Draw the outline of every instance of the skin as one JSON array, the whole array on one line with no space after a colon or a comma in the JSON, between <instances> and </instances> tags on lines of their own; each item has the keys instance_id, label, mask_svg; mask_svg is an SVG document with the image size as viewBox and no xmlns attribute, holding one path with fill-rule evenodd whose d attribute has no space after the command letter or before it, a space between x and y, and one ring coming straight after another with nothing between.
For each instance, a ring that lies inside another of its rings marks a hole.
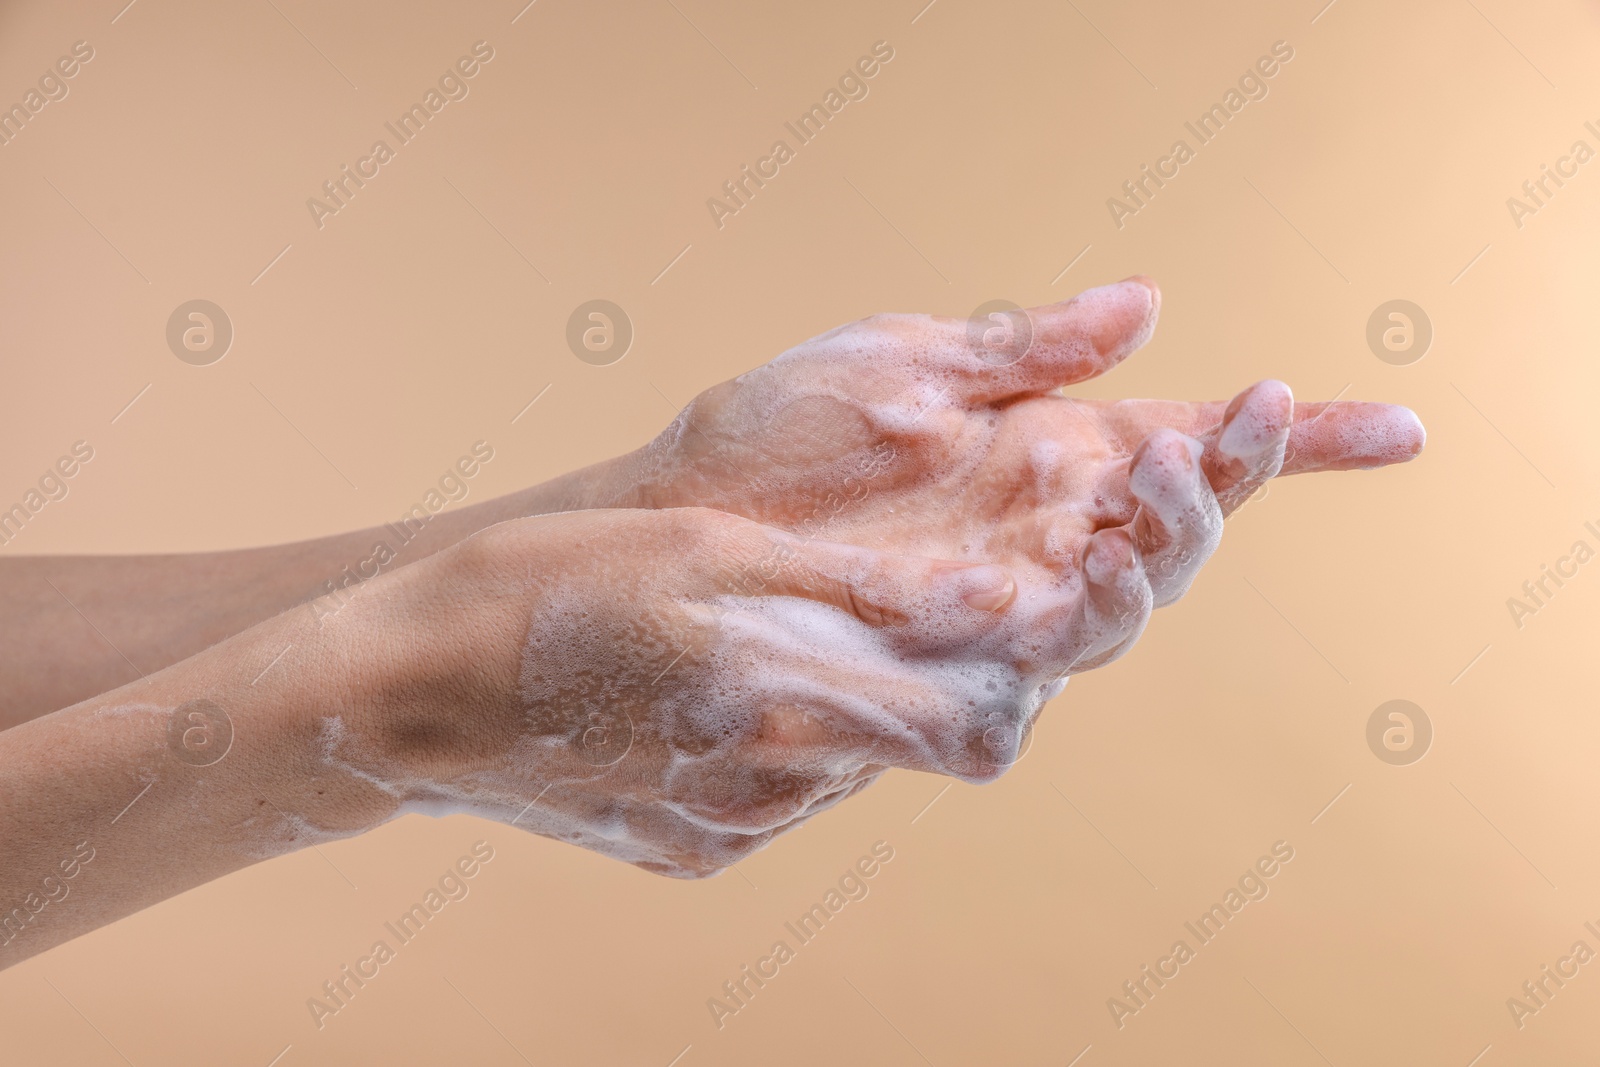
<instances>
[{"instance_id":1,"label":"skin","mask_svg":"<svg viewBox=\"0 0 1600 1067\"><path fill-rule=\"evenodd\" d=\"M1149 338L1160 304L1154 284L1134 279L987 325L923 316L877 316L807 341L764 367L703 393L649 446L538 488L438 517L383 576L366 582L336 615L306 605L321 581L371 549L371 532L245 553L121 560L7 560L6 674L22 724L0 733L0 830L14 859L0 873L0 908L17 907L0 966L255 861L372 827L409 810L468 810L680 877L713 874L898 765L987 782L1014 763L1031 723L1065 678L1124 654L1155 607L1180 597L1216 546L1225 515L1276 474L1382 466L1414 457L1424 436L1409 410L1378 404L1295 405L1282 382L1259 382L1228 403L1071 401L1057 390L1109 369ZM155 672L96 697L82 691L120 672ZM83 841L97 856L64 883L65 864ZM225 711L230 731L192 710L202 697ZM63 695L82 702L38 716ZM107 645L82 639L89 618Z\"/></svg>"},{"instance_id":2,"label":"skin","mask_svg":"<svg viewBox=\"0 0 1600 1067\"><path fill-rule=\"evenodd\" d=\"M1149 338L1161 304L1155 284L1140 277L1027 312L1033 342L1024 356L1015 345L986 346L968 322L923 315L877 315L805 342L758 370L706 391L647 447L498 499L434 516L413 541L398 549L397 565L412 562L506 519L598 507L711 506L805 535L912 550L906 537L919 537L935 555L962 557L972 545L1061 534L1049 558L1069 557L1099 527L1126 524L1138 504L1125 483L1135 451L1157 430L1172 429L1205 444L1205 470L1225 514L1242 503L1242 472L1219 455L1220 424L1234 402L1066 400L1055 389L1109 370ZM294 544L218 553L123 557L13 557L0 559L0 728L48 713L177 662L256 623L325 593L328 581L371 553L379 528ZM1296 404L1282 474L1383 466L1411 458L1422 448L1423 429L1407 409L1379 403ZM933 402L911 409L912 432L873 424L867 406L915 398ZM1051 475L1031 468L1023 442L1041 435L1058 442L1067 472ZM972 539L955 527L953 500L975 508ZM1148 516L1132 526L1148 549L1160 535ZM1374 447L1374 428L1387 431L1388 447ZM1001 517L991 536L983 517ZM1276 393L1276 382L1251 387ZM879 461L894 456L892 472Z\"/></svg>"},{"instance_id":3,"label":"skin","mask_svg":"<svg viewBox=\"0 0 1600 1067\"><path fill-rule=\"evenodd\" d=\"M322 621L303 609L285 612L171 667L90 700L0 733L0 828L8 847L0 876L0 967L249 864L373 828L409 810L465 810L608 853L662 874L704 876L759 849L775 834L838 802L892 762L914 763L910 741L881 727L879 708L926 714L946 698L919 679L916 667L992 629L1016 587L1003 568L932 561L800 538L710 509L587 511L509 521L374 581L344 612ZM820 665L832 649L765 610L780 600L790 613L802 601L856 648L877 650L871 663ZM266 676L251 679L287 645L292 649ZM715 737L714 707L730 736ZM223 715L195 711L199 699Z\"/></svg>"}]
</instances>

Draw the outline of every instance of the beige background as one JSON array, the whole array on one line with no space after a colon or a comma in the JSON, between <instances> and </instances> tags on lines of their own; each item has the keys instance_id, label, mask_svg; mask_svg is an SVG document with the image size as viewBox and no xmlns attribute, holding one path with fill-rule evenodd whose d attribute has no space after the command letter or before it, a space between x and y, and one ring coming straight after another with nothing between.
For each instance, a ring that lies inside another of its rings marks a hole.
<instances>
[{"instance_id":1,"label":"beige background","mask_svg":"<svg viewBox=\"0 0 1600 1067\"><path fill-rule=\"evenodd\" d=\"M264 544L374 524L401 514L478 438L497 449L469 498L484 499L644 442L694 393L833 325L882 309L964 314L988 299L1040 303L1140 271L1166 290L1158 338L1086 395L1224 397L1259 377L1284 377L1303 399L1345 394L1412 404L1431 432L1427 454L1405 469L1282 483L1244 510L1197 588L1114 667L1073 681L1013 774L985 789L902 772L717 880L676 883L494 824L413 818L205 886L0 974L3 1060L21 1064L919 1064L1579 1064L1600 1047L1600 963L1591 963L1519 1031L1505 1003L1600 919L1600 796L1593 683L1600 563L1591 563L1519 631L1505 602L1600 518L1593 413L1600 163L1590 164L1519 230L1504 202L1600 118L1593 5L1489 0L1190 3L840 3L772 8L707 0L419 4L104 2L0 6L0 101L12 101L80 38L97 55L0 156L5 389L0 395L0 499L9 506L77 438L97 457L5 552L175 551ZM479 837L498 853L459 901L318 1032L304 1003ZM471 86L319 232L304 202L480 38L496 53ZM1119 1031L1106 1001L1280 838L1297 852L1254 904ZM881 38L896 56L828 129L719 232L704 203ZM897 851L870 888L719 1032L705 1004L880 838ZM1296 58L1120 231L1104 203L1279 39ZM609 368L580 363L562 340L571 309L594 296L619 302L638 329L632 351ZM197 296L225 307L237 337L220 363L190 367L166 349L166 317ZM1391 367L1367 350L1367 316L1394 297L1426 308L1436 339L1420 363ZM1420 763L1388 766L1365 743L1367 716L1392 697L1421 704L1436 734Z\"/></svg>"}]
</instances>

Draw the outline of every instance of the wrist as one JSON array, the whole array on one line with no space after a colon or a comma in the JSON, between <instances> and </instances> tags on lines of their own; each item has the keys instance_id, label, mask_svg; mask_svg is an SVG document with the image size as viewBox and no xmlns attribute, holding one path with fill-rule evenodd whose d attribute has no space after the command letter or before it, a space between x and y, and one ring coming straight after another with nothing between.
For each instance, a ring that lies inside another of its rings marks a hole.
<instances>
[{"instance_id":1,"label":"wrist","mask_svg":"<svg viewBox=\"0 0 1600 1067\"><path fill-rule=\"evenodd\" d=\"M321 619L305 606L296 608L235 638L248 643L228 660L251 666L245 671L229 670L237 677L229 687L217 690L217 701L231 714L235 748L219 766L239 758L240 784L254 789L292 823L304 825L310 832L349 837L377 827L399 813L400 799L381 779L365 773L341 754L347 743L361 738L373 716L377 673L383 669L383 657L359 619L361 596L336 618Z\"/></svg>"},{"instance_id":2,"label":"wrist","mask_svg":"<svg viewBox=\"0 0 1600 1067\"><path fill-rule=\"evenodd\" d=\"M549 483L566 489L560 507L543 509L539 514L549 514L554 512L605 509L648 509L658 506L654 501L649 478L651 466L646 449L639 449L597 463Z\"/></svg>"},{"instance_id":3,"label":"wrist","mask_svg":"<svg viewBox=\"0 0 1600 1067\"><path fill-rule=\"evenodd\" d=\"M560 515L502 522L436 554L373 581L323 632L330 659L346 670L351 696L338 724L328 727L330 759L352 777L370 782L393 798L396 808L440 800L464 776L499 765L525 730L530 711L517 696L521 659L535 599L533 575L542 572L541 540L562 523Z\"/></svg>"}]
</instances>

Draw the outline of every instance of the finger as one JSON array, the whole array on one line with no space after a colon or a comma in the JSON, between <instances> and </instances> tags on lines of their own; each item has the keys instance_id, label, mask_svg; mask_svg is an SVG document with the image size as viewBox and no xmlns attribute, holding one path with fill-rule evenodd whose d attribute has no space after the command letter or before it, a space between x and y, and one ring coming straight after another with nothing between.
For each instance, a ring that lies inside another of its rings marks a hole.
<instances>
[{"instance_id":1,"label":"finger","mask_svg":"<svg viewBox=\"0 0 1600 1067\"><path fill-rule=\"evenodd\" d=\"M1157 607L1174 602L1186 591L1221 539L1222 515L1218 500L1207 479L1203 463L1204 447L1199 441L1170 429L1158 429L1138 448L1130 465L1129 490L1140 506L1130 529L1142 557Z\"/></svg>"},{"instance_id":2,"label":"finger","mask_svg":"<svg viewBox=\"0 0 1600 1067\"><path fill-rule=\"evenodd\" d=\"M977 732L972 708L944 686L953 682L958 689L962 683L935 671L907 671L892 663L869 661L871 668L824 688L812 684L787 703L791 710L805 703L820 731L796 736L792 721L782 725L791 743L782 747L764 746L762 754L778 773L791 774L812 759L822 767L893 767L946 774L952 765L961 762L970 737ZM793 713L773 715L776 705L764 715L764 732L773 728L772 718L787 719Z\"/></svg>"},{"instance_id":3,"label":"finger","mask_svg":"<svg viewBox=\"0 0 1600 1067\"><path fill-rule=\"evenodd\" d=\"M1121 655L1142 634L1154 604L1154 597L1137 544L1126 528L1114 527L1097 531L1086 541L1080 570L1085 584L1064 631L1073 636L1058 667L1060 678L1100 667Z\"/></svg>"},{"instance_id":4,"label":"finger","mask_svg":"<svg viewBox=\"0 0 1600 1067\"><path fill-rule=\"evenodd\" d=\"M648 820L646 833L650 833L642 856L627 859L632 864L651 873L682 879L704 879L718 875L766 847L781 830L771 829L747 832L706 830L692 820L680 818L673 811L662 811L660 817ZM630 836L642 836L636 829Z\"/></svg>"},{"instance_id":5,"label":"finger","mask_svg":"<svg viewBox=\"0 0 1600 1067\"><path fill-rule=\"evenodd\" d=\"M774 837L798 829L815 816L849 799L873 784L880 778L885 768L878 765L862 770L855 781L837 788L820 796L787 821L771 830L770 835L762 842L762 847Z\"/></svg>"},{"instance_id":6,"label":"finger","mask_svg":"<svg viewBox=\"0 0 1600 1067\"><path fill-rule=\"evenodd\" d=\"M1155 328L1161 296L1153 280L1136 276L1111 285L1090 289L1064 302L990 315L988 321L950 322L959 332L960 347L949 361L960 392L971 402L993 402L1031 393L1042 393L1094 377L1111 369L1148 340Z\"/></svg>"},{"instance_id":7,"label":"finger","mask_svg":"<svg viewBox=\"0 0 1600 1067\"><path fill-rule=\"evenodd\" d=\"M1215 433L1207 435L1202 463L1208 480L1224 515L1230 514L1282 468L1293 412L1293 398L1289 387L1281 382L1268 380L1250 387L1233 400L1225 411L1221 425Z\"/></svg>"},{"instance_id":8,"label":"finger","mask_svg":"<svg viewBox=\"0 0 1600 1067\"><path fill-rule=\"evenodd\" d=\"M826 797L839 795L862 777L862 762L855 758L857 745L866 741L876 748L885 747L873 737L840 736L838 729L829 728L817 739L801 738L786 740L769 737L765 726L762 736L743 741L737 754L684 768L673 777L673 798L661 801L680 817L709 832L750 834L779 829Z\"/></svg>"},{"instance_id":9,"label":"finger","mask_svg":"<svg viewBox=\"0 0 1600 1067\"><path fill-rule=\"evenodd\" d=\"M999 774L1017 760L1006 727L1024 723L1037 708L1037 680L1019 679L1012 665L970 648L953 655L909 656L879 643L864 642L842 655L837 643L823 650L787 647L774 658L775 666L755 708L757 729L740 739L740 769L717 765L711 782L684 791L703 807L708 796L722 796L726 785L747 777L747 785L732 790L749 809L749 797L764 797L757 819L771 819L776 808L796 795L819 795L866 769L896 767L979 780ZM1058 632L1081 637L1083 627L1063 612ZM1048 655L1043 670L1066 664L1066 656ZM1125 621L1138 617L1130 610L1118 609L1115 618ZM787 653L797 656L793 670L782 660ZM1098 628L1105 633L1113 624L1109 617ZM740 813L741 826L752 816Z\"/></svg>"},{"instance_id":10,"label":"finger","mask_svg":"<svg viewBox=\"0 0 1600 1067\"><path fill-rule=\"evenodd\" d=\"M1399 405L1358 401L1295 403L1292 427L1281 474L1375 468L1408 461L1420 453L1426 440L1425 430L1414 412ZM1086 415L1095 415L1109 439L1130 450L1159 428L1166 427L1205 440L1219 432L1229 402L1185 402L1161 400L1127 400L1104 404L1081 399L1075 402Z\"/></svg>"},{"instance_id":11,"label":"finger","mask_svg":"<svg viewBox=\"0 0 1600 1067\"><path fill-rule=\"evenodd\" d=\"M1336 402L1295 405L1295 422L1290 432L1282 475L1336 470L1371 469L1415 459L1425 446L1426 432L1415 412L1403 406L1368 402Z\"/></svg>"},{"instance_id":12,"label":"finger","mask_svg":"<svg viewBox=\"0 0 1600 1067\"><path fill-rule=\"evenodd\" d=\"M858 771L854 779L814 799L793 819L778 829L780 833L797 828L810 818L854 796L870 786L880 778L885 768L878 765L871 765Z\"/></svg>"},{"instance_id":13,"label":"finger","mask_svg":"<svg viewBox=\"0 0 1600 1067\"><path fill-rule=\"evenodd\" d=\"M872 763L944 772L966 762L967 735L975 729L974 709L1007 706L1015 694L993 684L998 674L977 651L998 632L1017 593L1017 581L1005 567L893 555L851 545L802 539L749 521L738 526L718 520L718 528L732 535L718 550L739 560L732 582L712 583L713 608L726 607L729 593L736 594L735 610L720 614L719 626L742 629L752 640L765 641L764 677L756 730L741 740L757 754L750 773L764 777L731 794L721 787L691 790L696 818L729 819L743 828L768 824L808 781L824 782L841 767ZM796 598L848 614L845 626L813 613L783 611L780 598ZM749 796L766 798L751 807Z\"/></svg>"}]
</instances>

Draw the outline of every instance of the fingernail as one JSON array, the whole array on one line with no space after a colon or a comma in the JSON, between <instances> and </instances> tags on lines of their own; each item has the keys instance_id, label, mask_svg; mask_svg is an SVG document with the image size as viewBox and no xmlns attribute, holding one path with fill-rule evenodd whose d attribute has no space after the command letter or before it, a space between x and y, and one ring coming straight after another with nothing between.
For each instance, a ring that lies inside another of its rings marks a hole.
<instances>
[{"instance_id":1,"label":"fingernail","mask_svg":"<svg viewBox=\"0 0 1600 1067\"><path fill-rule=\"evenodd\" d=\"M1100 532L1090 538L1085 547L1082 567L1085 577L1094 585L1111 586L1123 572L1136 563L1135 549L1131 538L1125 530L1109 529Z\"/></svg>"},{"instance_id":2,"label":"fingernail","mask_svg":"<svg viewBox=\"0 0 1600 1067\"><path fill-rule=\"evenodd\" d=\"M1233 459L1250 460L1273 448L1279 439L1287 434L1292 411L1292 396L1287 385L1280 382L1270 381L1261 384L1268 389L1256 388L1232 415L1228 424L1218 439L1217 448L1223 455Z\"/></svg>"},{"instance_id":3,"label":"fingernail","mask_svg":"<svg viewBox=\"0 0 1600 1067\"><path fill-rule=\"evenodd\" d=\"M1148 276L1140 274L1132 275L1120 280L1119 284L1136 283L1146 288L1152 295L1153 300L1159 292L1159 288L1155 282Z\"/></svg>"},{"instance_id":4,"label":"fingernail","mask_svg":"<svg viewBox=\"0 0 1600 1067\"><path fill-rule=\"evenodd\" d=\"M1279 432L1277 428L1267 427L1254 411L1242 410L1237 413L1218 439L1217 446L1220 453L1229 458L1243 460L1253 459L1274 444Z\"/></svg>"},{"instance_id":5,"label":"fingernail","mask_svg":"<svg viewBox=\"0 0 1600 1067\"><path fill-rule=\"evenodd\" d=\"M1135 277L1084 292L1076 299L1091 302L1087 305L1097 321L1091 339L1097 350L1103 354L1134 348L1148 337L1154 315L1159 306L1157 291L1147 279Z\"/></svg>"},{"instance_id":6,"label":"fingernail","mask_svg":"<svg viewBox=\"0 0 1600 1067\"><path fill-rule=\"evenodd\" d=\"M976 610L992 612L1000 610L1011 601L1016 591L1016 584L1010 573L1004 568L994 565L983 565L966 569L961 576L962 585L967 589L962 598L966 604Z\"/></svg>"},{"instance_id":7,"label":"fingernail","mask_svg":"<svg viewBox=\"0 0 1600 1067\"><path fill-rule=\"evenodd\" d=\"M1426 440L1426 430L1418 415L1409 408L1395 405L1394 420L1397 425L1397 434L1401 450L1413 458L1423 450Z\"/></svg>"},{"instance_id":8,"label":"fingernail","mask_svg":"<svg viewBox=\"0 0 1600 1067\"><path fill-rule=\"evenodd\" d=\"M1135 455L1129 477L1129 487L1138 498L1164 512L1190 505L1203 481L1202 465L1203 447L1198 441L1167 428L1155 430L1140 446ZM1181 448L1173 447L1174 442L1181 442Z\"/></svg>"}]
</instances>

